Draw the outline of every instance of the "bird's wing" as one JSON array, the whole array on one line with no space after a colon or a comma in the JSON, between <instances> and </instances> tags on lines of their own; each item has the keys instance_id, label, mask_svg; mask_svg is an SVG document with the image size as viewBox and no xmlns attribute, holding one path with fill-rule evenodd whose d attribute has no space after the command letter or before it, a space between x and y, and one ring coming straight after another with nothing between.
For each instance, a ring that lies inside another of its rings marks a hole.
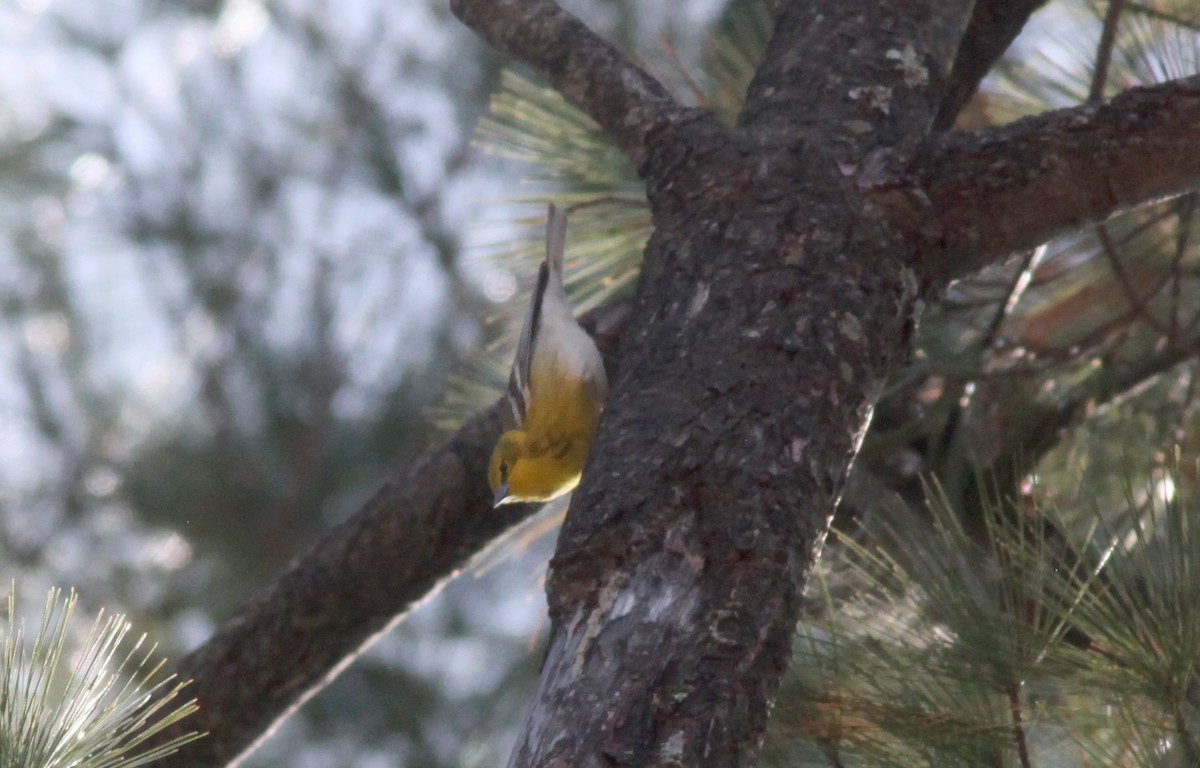
<instances>
[{"instance_id":1,"label":"bird's wing","mask_svg":"<svg viewBox=\"0 0 1200 768\"><path fill-rule=\"evenodd\" d=\"M566 214L550 203L548 211L548 220L546 236L546 256L539 270L537 283L530 302L529 308L521 334L510 377L507 394L515 425L524 423L530 398L531 367L543 317L543 305L552 274L557 279L557 285L561 285L567 220Z\"/></svg>"}]
</instances>

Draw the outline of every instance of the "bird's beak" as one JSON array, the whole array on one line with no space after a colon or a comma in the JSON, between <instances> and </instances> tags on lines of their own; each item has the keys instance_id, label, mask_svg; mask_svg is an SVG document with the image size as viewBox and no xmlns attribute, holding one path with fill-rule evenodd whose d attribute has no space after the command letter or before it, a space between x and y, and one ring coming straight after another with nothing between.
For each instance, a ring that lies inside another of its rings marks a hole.
<instances>
[{"instance_id":1,"label":"bird's beak","mask_svg":"<svg viewBox=\"0 0 1200 768\"><path fill-rule=\"evenodd\" d=\"M503 483L496 491L494 497L494 508L506 503L512 499L509 495L509 487L507 483Z\"/></svg>"}]
</instances>

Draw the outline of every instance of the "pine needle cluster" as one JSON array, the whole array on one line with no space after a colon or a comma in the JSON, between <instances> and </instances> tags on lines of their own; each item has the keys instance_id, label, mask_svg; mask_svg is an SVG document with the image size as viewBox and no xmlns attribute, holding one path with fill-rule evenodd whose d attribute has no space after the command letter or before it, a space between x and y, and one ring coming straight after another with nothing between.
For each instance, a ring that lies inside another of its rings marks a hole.
<instances>
[{"instance_id":1,"label":"pine needle cluster","mask_svg":"<svg viewBox=\"0 0 1200 768\"><path fill-rule=\"evenodd\" d=\"M32 644L17 616L15 595L9 594L6 625L0 631L0 768L130 768L149 764L175 752L180 746L201 737L196 732L158 745L150 741L162 729L197 711L195 700L172 706L186 684L160 677L163 662L154 660L155 647L145 648L145 635L130 643L125 642L132 627L122 616L98 616L78 653L67 655L77 597L72 591L65 599L57 589L50 592Z\"/></svg>"},{"instance_id":2,"label":"pine needle cluster","mask_svg":"<svg viewBox=\"0 0 1200 768\"><path fill-rule=\"evenodd\" d=\"M934 484L929 493L930 517L908 516L839 536L830 556L820 564L809 617L800 626L792 668L798 672L786 683L770 741L771 764L803 765L1120 766L1200 766L1200 554L1200 506L1185 480L1196 468L1181 472L1177 465L1138 490L1131 487L1122 519L1112 523L1093 511L1074 520L1024 499L988 498L983 529L971 532Z\"/></svg>"}]
</instances>

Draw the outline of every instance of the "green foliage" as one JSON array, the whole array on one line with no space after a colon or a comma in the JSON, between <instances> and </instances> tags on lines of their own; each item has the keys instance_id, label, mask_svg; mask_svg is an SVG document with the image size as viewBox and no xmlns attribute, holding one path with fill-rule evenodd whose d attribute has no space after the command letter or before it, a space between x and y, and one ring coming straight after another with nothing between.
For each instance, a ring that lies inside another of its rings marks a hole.
<instances>
[{"instance_id":1,"label":"green foliage","mask_svg":"<svg viewBox=\"0 0 1200 768\"><path fill-rule=\"evenodd\" d=\"M483 148L496 156L520 162L526 167L527 182L577 185L580 192L610 194L614 188L629 182L637 176L624 156L591 119L565 101L556 90L540 86L510 70L502 74L499 89L491 100L490 117L480 121L478 139Z\"/></svg>"},{"instance_id":2,"label":"green foliage","mask_svg":"<svg viewBox=\"0 0 1200 768\"><path fill-rule=\"evenodd\" d=\"M1104 537L1109 543L1098 555L1104 558L1103 578L1089 588L1081 589L1071 615L1072 623L1090 636L1116 666L1110 684L1124 686L1130 693L1153 700L1155 705L1182 722L1190 717L1187 708L1200 706L1200 625L1195 611L1200 604L1200 535L1196 499L1181 468L1177 464L1169 471L1156 472L1144 486L1127 488L1127 514L1120 530L1104 524L1102 530L1113 531Z\"/></svg>"},{"instance_id":3,"label":"green foliage","mask_svg":"<svg viewBox=\"0 0 1200 768\"><path fill-rule=\"evenodd\" d=\"M894 517L849 535L843 533L820 566L810 619L803 622L795 645L794 674L785 687L769 744L778 764L857 765L1188 765L1200 765L1200 621L1200 537L1197 498L1187 491L1198 467L1174 465L1138 487L1128 487L1120 524L1094 510L1074 513L1074 521L1027 498L986 497L984 529L969 531L936 486L929 489L932 520L913 515Z\"/></svg>"},{"instance_id":4,"label":"green foliage","mask_svg":"<svg viewBox=\"0 0 1200 768\"><path fill-rule=\"evenodd\" d=\"M545 203L551 200L571 212L566 263L568 288L582 312L630 286L640 263L640 254L651 231L650 216L636 171L598 127L554 90L542 87L513 72L504 72L499 91L492 97L491 116L480 123L477 140L487 152L516 162L531 190L542 188L550 192L512 200L516 203L536 203L530 214L519 221L518 236L485 249L479 256L496 266L523 275L533 275L544 254ZM518 326L525 307L514 317Z\"/></svg>"},{"instance_id":5,"label":"green foliage","mask_svg":"<svg viewBox=\"0 0 1200 768\"><path fill-rule=\"evenodd\" d=\"M1093 91L1105 98L1130 87L1151 84L1195 74L1200 66L1200 51L1197 34L1200 30L1200 12L1191 0L1163 0L1153 3L1124 3L1105 67L1096 66L1104 55L1100 42L1109 4L1108 0L1062 0L1049 6L1047 13L1056 16L1047 22L1063 32L1024 54L1007 55L994 76L985 85L985 105L994 122L1004 122L1051 108L1070 106L1086 101Z\"/></svg>"},{"instance_id":6,"label":"green foliage","mask_svg":"<svg viewBox=\"0 0 1200 768\"><path fill-rule=\"evenodd\" d=\"M532 284L544 255L545 205L551 201L568 209L570 215L565 263L567 289L577 313L587 312L610 298L630 292L640 266L640 256L652 230L650 212L635 171L614 144L601 133L597 125L552 90L507 70L490 104L490 115L479 124L477 142L485 151L512 162L530 192L512 197L503 208L516 219L505 221L505 233L493 243L479 247L476 261L517 278L523 289ZM488 343L472 351L448 383L440 403L430 411L431 420L442 436L457 427L467 416L493 403L503 390L525 312L528 290L520 290L489 319Z\"/></svg>"},{"instance_id":7,"label":"green foliage","mask_svg":"<svg viewBox=\"0 0 1200 768\"><path fill-rule=\"evenodd\" d=\"M476 143L482 150L511 163L527 193L510 197L501 208L514 210L508 222L517 224L495 242L478 248L477 260L516 276L522 288L531 285L544 254L545 203L553 202L568 209L570 216L566 265L567 289L577 313L584 313L609 300L630 293L640 270L641 256L653 228L641 180L625 156L591 119L566 101L558 92L513 71L504 71L490 103L489 114L478 125ZM680 96L712 110L724 123L732 125L740 112L743 96L769 36L771 16L766 3L755 1L738 4L739 10L709 36L703 71L694 77L667 44L666 57L674 69L659 76L665 82L682 82L689 93ZM526 290L521 290L491 320L491 342L465 360L430 416L442 435L457 426L468 415L492 403L504 389L515 341L524 317Z\"/></svg>"},{"instance_id":8,"label":"green foliage","mask_svg":"<svg viewBox=\"0 0 1200 768\"><path fill-rule=\"evenodd\" d=\"M173 753L180 746L201 736L193 733L156 746L147 742L153 735L197 710L195 700L168 708L187 683L172 683L173 676L157 680L163 661L153 662L154 647L143 651L144 635L125 650L129 625L122 616L98 616L83 646L70 663L67 649L76 597L73 592L64 600L59 590L51 590L32 646L27 647L24 630L17 618L15 596L10 593L0 666L0 768L106 768L142 766Z\"/></svg>"}]
</instances>

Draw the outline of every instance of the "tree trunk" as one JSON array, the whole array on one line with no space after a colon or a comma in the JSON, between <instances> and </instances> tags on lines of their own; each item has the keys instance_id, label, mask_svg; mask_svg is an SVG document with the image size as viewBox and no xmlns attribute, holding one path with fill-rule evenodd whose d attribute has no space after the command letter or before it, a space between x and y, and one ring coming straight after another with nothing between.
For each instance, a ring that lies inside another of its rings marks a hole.
<instances>
[{"instance_id":1,"label":"tree trunk","mask_svg":"<svg viewBox=\"0 0 1200 768\"><path fill-rule=\"evenodd\" d=\"M554 635L529 720L510 766L731 766L748 764L756 752L789 654L804 581L883 382L905 350L914 307L923 294L919 242L864 194L857 177L873 151L899 144L913 146L929 130L970 6L905 2L885 26L865 3L787 5L736 130L723 130L706 114L675 119L649 133L642 170L656 219L615 383L590 465L563 527L548 586Z\"/></svg>"},{"instance_id":2,"label":"tree trunk","mask_svg":"<svg viewBox=\"0 0 1200 768\"><path fill-rule=\"evenodd\" d=\"M1061 177L1114 173L1094 157L1121 134L1108 115L1063 113L1001 133L1013 166L992 155L986 168L976 163L987 144L929 141L945 98L962 103L961 89L945 93L955 52L962 50L973 4L900 1L781 4L776 29L735 130L723 130L710 116L676 108L655 86L548 1L511 3L459 0L454 10L492 41L533 63L616 138L644 176L657 227L649 245L614 388L590 463L564 524L548 584L553 633L545 668L511 766L731 766L749 764L761 743L768 711L786 664L804 582L884 380L906 350L917 309L963 271L1042 240L1078 218L1106 215L1140 184L1106 183L1102 194L1077 191ZM1008 16L995 23L977 22L973 35L1008 42L1020 27ZM1160 111L1159 126L1176 141L1187 135L1185 122ZM992 45L973 54L992 61L1004 47ZM1177 101L1196 107L1194 82ZM1047 216L1041 196L1056 201L1056 214ZM1017 18L1024 19L1038 3L1023 3ZM1156 184L1173 174L1159 162ZM1182 185L1196 183L1193 163ZM980 183L957 184L971 172ZM1086 124L1086 140L1070 128Z\"/></svg>"}]
</instances>

